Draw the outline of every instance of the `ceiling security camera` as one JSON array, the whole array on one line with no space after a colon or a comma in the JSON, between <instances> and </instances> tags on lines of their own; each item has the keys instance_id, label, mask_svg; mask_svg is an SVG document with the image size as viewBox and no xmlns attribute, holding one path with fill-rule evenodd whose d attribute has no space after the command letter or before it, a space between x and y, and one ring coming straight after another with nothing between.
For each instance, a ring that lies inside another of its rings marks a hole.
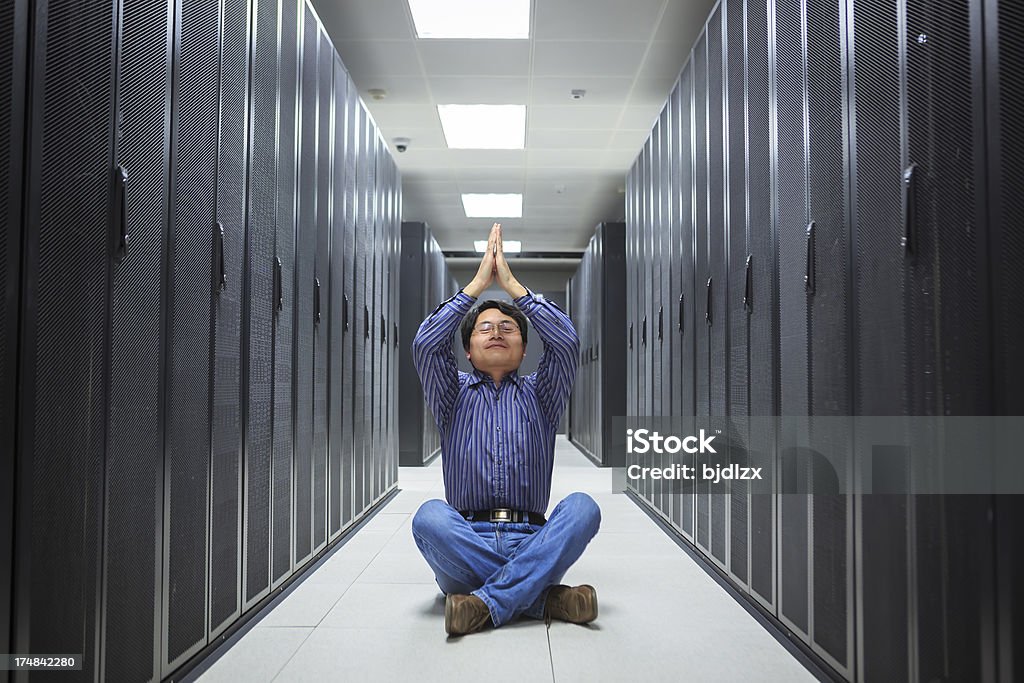
<instances>
[{"instance_id":1,"label":"ceiling security camera","mask_svg":"<svg viewBox=\"0 0 1024 683\"><path fill-rule=\"evenodd\" d=\"M410 141L408 138L396 138L393 140L396 149L399 153L403 153L407 151Z\"/></svg>"}]
</instances>

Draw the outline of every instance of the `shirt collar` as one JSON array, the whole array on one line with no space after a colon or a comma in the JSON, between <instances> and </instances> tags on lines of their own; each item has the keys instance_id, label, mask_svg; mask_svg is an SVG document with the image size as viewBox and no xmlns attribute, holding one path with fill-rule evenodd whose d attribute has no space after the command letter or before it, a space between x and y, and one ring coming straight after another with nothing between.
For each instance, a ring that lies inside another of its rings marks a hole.
<instances>
[{"instance_id":1,"label":"shirt collar","mask_svg":"<svg viewBox=\"0 0 1024 683\"><path fill-rule=\"evenodd\" d=\"M473 374L474 379L469 385L474 386L487 382L493 383L493 378L488 374L474 367ZM518 389L519 381L518 369L516 369L503 377L502 382L511 381Z\"/></svg>"}]
</instances>

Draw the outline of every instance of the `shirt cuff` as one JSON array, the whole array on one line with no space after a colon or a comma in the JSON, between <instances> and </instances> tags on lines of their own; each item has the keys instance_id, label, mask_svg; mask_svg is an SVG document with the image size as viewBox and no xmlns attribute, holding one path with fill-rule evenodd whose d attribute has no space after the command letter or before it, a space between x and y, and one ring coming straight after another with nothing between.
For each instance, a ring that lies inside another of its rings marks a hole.
<instances>
[{"instance_id":1,"label":"shirt cuff","mask_svg":"<svg viewBox=\"0 0 1024 683\"><path fill-rule=\"evenodd\" d=\"M524 287L528 292L524 295L515 299L514 300L514 304L521 309L526 305L532 302L536 301L534 293L528 288Z\"/></svg>"}]
</instances>

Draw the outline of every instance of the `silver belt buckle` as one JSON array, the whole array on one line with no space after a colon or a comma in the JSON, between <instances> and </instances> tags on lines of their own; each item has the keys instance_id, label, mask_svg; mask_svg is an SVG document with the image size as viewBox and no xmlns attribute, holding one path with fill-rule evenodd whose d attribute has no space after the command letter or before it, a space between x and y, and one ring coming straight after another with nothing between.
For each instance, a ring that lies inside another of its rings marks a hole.
<instances>
[{"instance_id":1,"label":"silver belt buckle","mask_svg":"<svg viewBox=\"0 0 1024 683\"><path fill-rule=\"evenodd\" d=\"M511 509L503 508L496 509L491 509L490 522L507 522L511 521L512 515Z\"/></svg>"}]
</instances>

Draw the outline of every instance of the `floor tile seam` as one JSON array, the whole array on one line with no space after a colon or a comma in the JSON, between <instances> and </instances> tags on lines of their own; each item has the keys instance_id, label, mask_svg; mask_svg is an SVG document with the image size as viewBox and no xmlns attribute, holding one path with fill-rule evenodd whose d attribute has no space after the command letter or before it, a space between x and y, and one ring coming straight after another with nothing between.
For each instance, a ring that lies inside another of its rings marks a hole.
<instances>
[{"instance_id":1,"label":"floor tile seam","mask_svg":"<svg viewBox=\"0 0 1024 683\"><path fill-rule=\"evenodd\" d=\"M317 627L302 627L308 629L308 631L303 639L287 659L278 669L271 679L271 683L275 683L288 665L295 657L302 648L302 647L313 633Z\"/></svg>"}]
</instances>

